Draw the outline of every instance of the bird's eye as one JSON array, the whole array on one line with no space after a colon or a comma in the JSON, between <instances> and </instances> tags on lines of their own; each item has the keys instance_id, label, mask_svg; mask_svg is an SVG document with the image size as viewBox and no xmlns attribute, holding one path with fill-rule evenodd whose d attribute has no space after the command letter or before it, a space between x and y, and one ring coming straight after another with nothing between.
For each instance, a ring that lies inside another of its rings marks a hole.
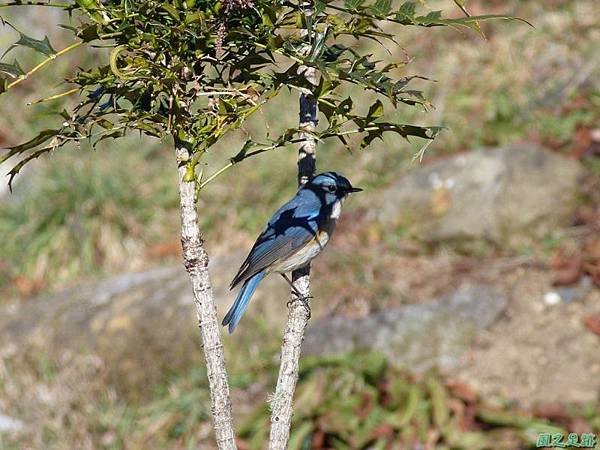
<instances>
[{"instance_id":1,"label":"bird's eye","mask_svg":"<svg viewBox=\"0 0 600 450\"><path fill-rule=\"evenodd\" d=\"M336 190L336 186L334 185L327 185L326 188L329 192L335 192Z\"/></svg>"}]
</instances>

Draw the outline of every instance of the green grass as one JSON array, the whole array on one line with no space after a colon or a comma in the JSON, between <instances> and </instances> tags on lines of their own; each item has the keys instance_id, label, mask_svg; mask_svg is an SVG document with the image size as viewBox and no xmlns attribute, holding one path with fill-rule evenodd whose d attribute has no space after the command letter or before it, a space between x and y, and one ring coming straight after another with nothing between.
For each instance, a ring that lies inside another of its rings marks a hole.
<instances>
[{"instance_id":1,"label":"green grass","mask_svg":"<svg viewBox=\"0 0 600 450\"><path fill-rule=\"evenodd\" d=\"M25 173L15 195L0 204L0 253L2 260L0 275L0 286L6 285L18 277L47 286L58 285L80 276L108 270L113 271L123 267L139 265L147 245L162 238L161 232L177 221L171 219L171 211L176 211L177 204L174 171L152 158L156 148L132 152L136 138L124 144L125 150L116 147L93 151L83 149L79 151L58 153L38 171Z\"/></svg>"}]
</instances>

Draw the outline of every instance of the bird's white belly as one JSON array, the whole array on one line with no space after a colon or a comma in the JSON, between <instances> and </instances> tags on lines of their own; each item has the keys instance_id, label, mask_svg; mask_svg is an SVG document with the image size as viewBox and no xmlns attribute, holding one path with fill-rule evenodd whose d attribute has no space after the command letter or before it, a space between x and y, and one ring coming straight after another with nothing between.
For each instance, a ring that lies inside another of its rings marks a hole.
<instances>
[{"instance_id":1,"label":"bird's white belly","mask_svg":"<svg viewBox=\"0 0 600 450\"><path fill-rule=\"evenodd\" d=\"M301 248L295 253L286 259L278 261L270 268L269 272L288 273L303 267L316 257L325 246L327 243L330 237L328 233L324 231L319 231L314 239Z\"/></svg>"}]
</instances>

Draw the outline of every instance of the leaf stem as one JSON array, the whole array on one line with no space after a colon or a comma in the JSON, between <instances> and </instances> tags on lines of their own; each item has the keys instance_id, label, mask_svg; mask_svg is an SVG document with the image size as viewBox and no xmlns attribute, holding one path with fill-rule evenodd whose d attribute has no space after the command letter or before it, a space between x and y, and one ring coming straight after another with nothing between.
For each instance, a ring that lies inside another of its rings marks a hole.
<instances>
[{"instance_id":1,"label":"leaf stem","mask_svg":"<svg viewBox=\"0 0 600 450\"><path fill-rule=\"evenodd\" d=\"M32 102L28 103L28 105L32 105L41 103L57 99L75 93L80 89L78 88L74 88L65 92L54 95L44 98L36 100Z\"/></svg>"},{"instance_id":2,"label":"leaf stem","mask_svg":"<svg viewBox=\"0 0 600 450\"><path fill-rule=\"evenodd\" d=\"M230 161L227 165L224 166L204 181L200 183L198 189L200 190L202 189L209 183L219 176L232 167L235 163Z\"/></svg>"},{"instance_id":3,"label":"leaf stem","mask_svg":"<svg viewBox=\"0 0 600 450\"><path fill-rule=\"evenodd\" d=\"M299 138L297 139L293 139L284 143L278 143L263 147L247 153L244 157L236 161L231 158L230 162L214 173L208 178L203 182L200 183L198 187L199 190L203 189L206 185L221 175L235 165L253 156L269 151L282 147L288 144L292 144L299 143L306 140L303 138Z\"/></svg>"},{"instance_id":4,"label":"leaf stem","mask_svg":"<svg viewBox=\"0 0 600 450\"><path fill-rule=\"evenodd\" d=\"M19 78L7 85L7 90L19 84L29 78L29 76L33 74L58 57L84 44L84 41L79 41L61 50L56 53L51 55L47 58L38 64L28 72L23 75L19 76Z\"/></svg>"}]
</instances>

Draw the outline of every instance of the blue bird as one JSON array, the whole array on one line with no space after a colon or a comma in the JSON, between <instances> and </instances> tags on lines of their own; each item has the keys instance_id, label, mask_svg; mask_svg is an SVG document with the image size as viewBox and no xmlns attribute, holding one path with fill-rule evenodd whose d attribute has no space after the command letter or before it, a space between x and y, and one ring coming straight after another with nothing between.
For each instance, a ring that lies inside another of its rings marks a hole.
<instances>
[{"instance_id":1,"label":"blue bird","mask_svg":"<svg viewBox=\"0 0 600 450\"><path fill-rule=\"evenodd\" d=\"M238 324L253 294L264 277L273 272L280 273L291 286L292 283L285 274L304 267L321 252L330 239L341 211L342 202L351 193L363 190L353 187L348 179L334 172L325 172L314 177L299 189L295 197L281 207L270 219L266 228L258 238L230 285L231 290L240 283L244 283L234 303L224 318L222 324L228 327L231 334ZM296 291L297 297L302 298Z\"/></svg>"}]
</instances>

